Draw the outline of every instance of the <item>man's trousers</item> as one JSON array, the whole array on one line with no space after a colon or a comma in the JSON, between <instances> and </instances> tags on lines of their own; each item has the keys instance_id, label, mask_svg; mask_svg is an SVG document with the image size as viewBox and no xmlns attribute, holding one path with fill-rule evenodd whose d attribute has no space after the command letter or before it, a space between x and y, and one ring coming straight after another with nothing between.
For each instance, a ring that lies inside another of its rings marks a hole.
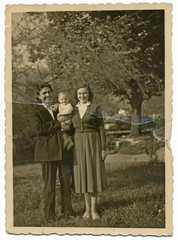
<instances>
[{"instance_id":1,"label":"man's trousers","mask_svg":"<svg viewBox=\"0 0 178 240\"><path fill-rule=\"evenodd\" d=\"M42 167L42 174L44 182L44 217L47 219L51 218L55 216L55 196L56 180L57 168L59 168L59 173L61 188L61 197L62 213L66 215L71 215L71 209L72 211L71 202L71 196L70 171L70 167L67 161L65 163L65 160L61 160L59 161L54 161L41 163Z\"/></svg>"}]
</instances>

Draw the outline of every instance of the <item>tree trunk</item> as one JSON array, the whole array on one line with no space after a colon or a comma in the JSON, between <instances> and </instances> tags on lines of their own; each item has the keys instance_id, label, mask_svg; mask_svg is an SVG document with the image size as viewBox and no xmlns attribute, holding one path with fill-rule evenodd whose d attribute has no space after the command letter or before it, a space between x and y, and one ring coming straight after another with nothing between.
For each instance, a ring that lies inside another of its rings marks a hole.
<instances>
[{"instance_id":1,"label":"tree trunk","mask_svg":"<svg viewBox=\"0 0 178 240\"><path fill-rule=\"evenodd\" d=\"M132 104L131 102L132 110L131 127L131 135L132 137L136 137L139 136L141 123L141 111L142 99L138 97L136 97L132 99Z\"/></svg>"}]
</instances>

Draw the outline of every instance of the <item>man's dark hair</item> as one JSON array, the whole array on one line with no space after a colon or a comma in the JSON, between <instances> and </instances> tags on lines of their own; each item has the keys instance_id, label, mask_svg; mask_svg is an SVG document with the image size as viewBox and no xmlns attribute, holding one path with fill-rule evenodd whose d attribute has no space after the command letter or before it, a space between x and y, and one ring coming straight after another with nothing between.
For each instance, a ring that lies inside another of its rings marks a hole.
<instances>
[{"instance_id":1,"label":"man's dark hair","mask_svg":"<svg viewBox=\"0 0 178 240\"><path fill-rule=\"evenodd\" d=\"M87 100L91 102L93 99L93 94L92 90L89 85L85 84L84 84L79 86L75 89L76 91L75 92L75 96L74 96L76 100L78 100L77 93L78 89L82 88L86 88L89 94L89 99Z\"/></svg>"},{"instance_id":2,"label":"man's dark hair","mask_svg":"<svg viewBox=\"0 0 178 240\"><path fill-rule=\"evenodd\" d=\"M36 93L38 96L40 92L43 88L48 87L52 92L53 90L50 84L46 82L43 82L41 83L37 86Z\"/></svg>"}]
</instances>

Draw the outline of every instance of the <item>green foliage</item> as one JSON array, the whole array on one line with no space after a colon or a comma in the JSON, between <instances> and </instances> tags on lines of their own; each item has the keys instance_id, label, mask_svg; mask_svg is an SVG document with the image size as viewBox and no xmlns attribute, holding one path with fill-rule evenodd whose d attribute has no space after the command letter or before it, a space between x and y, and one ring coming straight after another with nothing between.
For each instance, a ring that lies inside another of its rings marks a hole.
<instances>
[{"instance_id":1,"label":"green foliage","mask_svg":"<svg viewBox=\"0 0 178 240\"><path fill-rule=\"evenodd\" d=\"M51 77L51 81L55 81L55 84L64 85L68 90L83 82L88 82L101 92L105 89L109 92L124 93L131 99L134 87L130 80L134 79L135 88L139 94L145 98L157 94L162 90L164 78L164 42L163 11L111 11L109 12L55 12L26 14L23 19L27 22L19 37L14 38L14 48L19 44L25 46L28 57L28 62L35 64L40 61L45 60L48 73ZM22 42L21 35L25 37Z\"/></svg>"},{"instance_id":2,"label":"green foliage","mask_svg":"<svg viewBox=\"0 0 178 240\"><path fill-rule=\"evenodd\" d=\"M136 11L103 11L95 12L91 11L73 12L67 12L25 13L16 20L13 17L13 34L12 38L13 54L13 100L24 102L28 101L35 102L32 90L39 81L47 81L51 83L56 92L63 90L71 91L84 82L90 84L97 96L96 100L106 106L111 94L117 95L123 95L131 104L133 116L132 121L135 125L131 128L136 136L139 129L138 125L140 118L142 101L149 98L154 95L160 95L164 89L164 11L160 10L140 10ZM133 128L137 128L135 132Z\"/></svg>"},{"instance_id":3,"label":"green foliage","mask_svg":"<svg viewBox=\"0 0 178 240\"><path fill-rule=\"evenodd\" d=\"M13 164L20 164L29 162L33 162L34 152L34 136L32 132L31 125L32 127L31 120L31 113L33 110L33 105L27 104L13 103L13 131Z\"/></svg>"}]
</instances>

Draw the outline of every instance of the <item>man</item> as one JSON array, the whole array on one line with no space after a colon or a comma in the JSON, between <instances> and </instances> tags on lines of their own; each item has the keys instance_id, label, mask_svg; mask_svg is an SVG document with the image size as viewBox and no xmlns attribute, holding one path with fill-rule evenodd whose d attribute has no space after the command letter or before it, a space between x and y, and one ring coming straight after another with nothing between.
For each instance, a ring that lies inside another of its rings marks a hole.
<instances>
[{"instance_id":1,"label":"man","mask_svg":"<svg viewBox=\"0 0 178 240\"><path fill-rule=\"evenodd\" d=\"M37 91L37 96L41 103L35 107L36 109L33 114L32 123L33 124L32 129L36 135L34 162L40 162L42 167L42 175L44 182L44 216L47 221L51 221L55 215L55 196L56 178L57 168L59 168L60 175L61 191L61 195L62 213L66 215L71 215L71 204L70 181L70 167L69 159L65 158L65 155L63 151L62 140L62 136L60 131L61 127L61 123L56 119L57 114L51 110L52 98L52 94L53 90L50 84L44 82L38 86Z\"/></svg>"}]
</instances>

